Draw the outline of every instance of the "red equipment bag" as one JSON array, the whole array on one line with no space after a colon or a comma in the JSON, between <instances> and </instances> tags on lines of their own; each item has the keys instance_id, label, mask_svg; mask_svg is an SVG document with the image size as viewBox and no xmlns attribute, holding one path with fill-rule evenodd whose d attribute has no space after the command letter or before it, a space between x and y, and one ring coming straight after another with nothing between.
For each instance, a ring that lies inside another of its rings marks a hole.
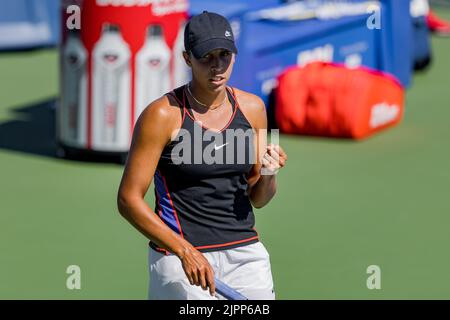
<instances>
[{"instance_id":1,"label":"red equipment bag","mask_svg":"<svg viewBox=\"0 0 450 320\"><path fill-rule=\"evenodd\" d=\"M342 65L323 62L315 62L303 67L291 67L279 76L276 92L275 118L281 132L295 134L340 137L359 139L367 137L379 131L395 125L401 121L404 109L404 90L400 83L392 76L365 68L349 69Z\"/></svg>"}]
</instances>

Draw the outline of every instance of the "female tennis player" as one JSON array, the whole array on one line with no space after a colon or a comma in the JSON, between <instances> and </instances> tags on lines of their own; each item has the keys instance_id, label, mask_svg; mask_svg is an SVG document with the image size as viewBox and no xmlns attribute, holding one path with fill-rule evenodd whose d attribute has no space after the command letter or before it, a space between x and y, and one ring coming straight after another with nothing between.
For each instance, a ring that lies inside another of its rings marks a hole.
<instances>
[{"instance_id":1,"label":"female tennis player","mask_svg":"<svg viewBox=\"0 0 450 320\"><path fill-rule=\"evenodd\" d=\"M260 133L268 129L264 103L255 95L227 86L233 67L237 51L229 22L222 16L207 11L190 19L185 30L185 46L184 59L192 70L192 81L151 103L142 113L137 122L130 151L118 193L118 208L121 214L137 229L150 240L149 257L149 270L150 276L149 299L222 299L215 292L215 277L250 299L275 299L269 255L263 244L258 239L252 207L261 208L271 200L276 191L276 172L286 164L287 156L279 145L268 145ZM155 187L156 204L154 211L144 202L144 197L153 179Z\"/></svg>"}]
</instances>

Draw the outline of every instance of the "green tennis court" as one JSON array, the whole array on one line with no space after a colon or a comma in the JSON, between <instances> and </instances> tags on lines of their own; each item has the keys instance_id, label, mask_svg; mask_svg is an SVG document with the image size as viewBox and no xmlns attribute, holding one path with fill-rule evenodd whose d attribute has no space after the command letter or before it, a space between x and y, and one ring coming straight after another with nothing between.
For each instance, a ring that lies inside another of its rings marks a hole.
<instances>
[{"instance_id":1,"label":"green tennis court","mask_svg":"<svg viewBox=\"0 0 450 320\"><path fill-rule=\"evenodd\" d=\"M433 38L434 60L431 69L415 75L413 87L408 90L406 115L400 126L362 142L316 138L282 136L280 142L290 156L288 166L279 173L277 197L266 207L256 211L258 232L271 255L277 299L450 299L450 257L448 250L450 239L450 39ZM53 157L54 104L58 94L58 54L56 49L0 54L0 299L145 299L147 295L147 242L117 213L115 198L122 171L122 165L62 160ZM66 285L66 267L77 264L81 269L81 290L67 290ZM366 268L374 264L381 268L381 290L368 290ZM439 10L439 14L450 20L450 11ZM153 207L152 188L147 197Z\"/></svg>"}]
</instances>

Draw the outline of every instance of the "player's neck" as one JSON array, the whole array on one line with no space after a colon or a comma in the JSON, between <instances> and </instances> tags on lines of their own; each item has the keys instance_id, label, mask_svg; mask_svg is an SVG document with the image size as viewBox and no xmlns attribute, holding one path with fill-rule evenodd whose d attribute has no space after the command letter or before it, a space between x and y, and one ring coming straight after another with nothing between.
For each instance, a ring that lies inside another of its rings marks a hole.
<instances>
[{"instance_id":1,"label":"player's neck","mask_svg":"<svg viewBox=\"0 0 450 320\"><path fill-rule=\"evenodd\" d=\"M194 100L202 107L206 108L211 107L213 110L217 106L223 104L226 97L226 90L225 86L216 91L213 91L202 88L199 84L197 84L193 81L187 85L191 95Z\"/></svg>"}]
</instances>

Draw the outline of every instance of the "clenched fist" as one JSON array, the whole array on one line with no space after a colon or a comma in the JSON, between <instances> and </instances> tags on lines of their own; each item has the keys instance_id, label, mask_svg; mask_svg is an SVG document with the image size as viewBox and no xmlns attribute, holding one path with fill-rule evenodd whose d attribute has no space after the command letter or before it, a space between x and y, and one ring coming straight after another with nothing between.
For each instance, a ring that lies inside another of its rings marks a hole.
<instances>
[{"instance_id":1,"label":"clenched fist","mask_svg":"<svg viewBox=\"0 0 450 320\"><path fill-rule=\"evenodd\" d=\"M261 171L261 175L275 175L279 169L285 166L287 160L287 156L283 149L278 145L273 144L269 144L263 157L261 161L262 165Z\"/></svg>"}]
</instances>

